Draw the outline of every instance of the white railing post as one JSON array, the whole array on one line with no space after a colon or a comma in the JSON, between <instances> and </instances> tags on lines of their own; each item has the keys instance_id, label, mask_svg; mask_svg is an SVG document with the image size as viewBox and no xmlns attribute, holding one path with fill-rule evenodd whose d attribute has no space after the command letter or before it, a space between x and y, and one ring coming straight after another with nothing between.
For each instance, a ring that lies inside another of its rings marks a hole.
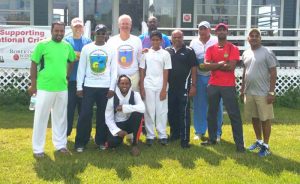
<instances>
[{"instance_id":1,"label":"white railing post","mask_svg":"<svg viewBox=\"0 0 300 184\"><path fill-rule=\"evenodd\" d=\"M298 28L296 35L299 37L300 37L300 12L299 8L296 8L296 28ZM297 4L296 7L300 7L300 0L297 0ZM297 44L298 42L297 46L298 44L298 48L300 48L300 39L298 39ZM300 67L300 58L297 63L297 67ZM299 58L300 56L300 50L298 50L297 55Z\"/></svg>"}]
</instances>

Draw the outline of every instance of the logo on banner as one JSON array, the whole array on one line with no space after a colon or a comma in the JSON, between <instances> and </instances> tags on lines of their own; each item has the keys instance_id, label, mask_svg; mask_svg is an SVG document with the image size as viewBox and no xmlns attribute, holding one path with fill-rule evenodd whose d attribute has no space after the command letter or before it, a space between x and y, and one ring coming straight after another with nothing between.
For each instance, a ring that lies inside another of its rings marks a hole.
<instances>
[{"instance_id":1,"label":"logo on banner","mask_svg":"<svg viewBox=\"0 0 300 184\"><path fill-rule=\"evenodd\" d=\"M101 50L96 50L91 53L89 57L90 59L90 66L92 73L97 75L102 74L104 73L106 69L106 65L108 58L108 57L107 53Z\"/></svg>"},{"instance_id":2,"label":"logo on banner","mask_svg":"<svg viewBox=\"0 0 300 184\"><path fill-rule=\"evenodd\" d=\"M134 50L132 46L128 45L123 45L118 48L118 61L119 65L123 68L128 68L132 65L133 61L133 52Z\"/></svg>"},{"instance_id":3,"label":"logo on banner","mask_svg":"<svg viewBox=\"0 0 300 184\"><path fill-rule=\"evenodd\" d=\"M21 58L20 57L18 54L14 54L13 57L14 60L17 61Z\"/></svg>"}]
</instances>

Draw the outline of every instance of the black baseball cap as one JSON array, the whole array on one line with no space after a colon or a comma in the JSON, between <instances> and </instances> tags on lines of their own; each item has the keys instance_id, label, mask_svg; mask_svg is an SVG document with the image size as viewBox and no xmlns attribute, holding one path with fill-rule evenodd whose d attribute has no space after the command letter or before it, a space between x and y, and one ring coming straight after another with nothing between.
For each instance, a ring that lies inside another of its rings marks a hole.
<instances>
[{"instance_id":1,"label":"black baseball cap","mask_svg":"<svg viewBox=\"0 0 300 184\"><path fill-rule=\"evenodd\" d=\"M106 32L107 31L107 27L103 24L98 24L95 28L95 32L100 31Z\"/></svg>"}]
</instances>

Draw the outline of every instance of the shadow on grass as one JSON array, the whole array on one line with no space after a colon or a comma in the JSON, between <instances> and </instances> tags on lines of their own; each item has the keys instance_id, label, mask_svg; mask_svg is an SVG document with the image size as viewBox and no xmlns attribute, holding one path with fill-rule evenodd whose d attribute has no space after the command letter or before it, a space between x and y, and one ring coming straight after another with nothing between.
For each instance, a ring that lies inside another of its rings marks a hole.
<instances>
[{"instance_id":1,"label":"shadow on grass","mask_svg":"<svg viewBox=\"0 0 300 184\"><path fill-rule=\"evenodd\" d=\"M80 173L83 173L88 165L91 165L101 169L114 169L116 172L119 179L123 181L131 178L132 176L131 167L147 166L153 169L161 169L163 166L161 162L166 159L171 160L175 160L179 162L183 168L190 169L195 169L195 161L201 158L211 165L218 166L222 160L226 159L226 156L224 156L198 146L193 146L189 149L181 149L179 142L174 142L167 146L163 146L158 143L154 143L153 147L149 147L141 142L138 147L142 150L140 157L134 157L130 155L131 146L124 144L116 149L110 149L100 152L94 144L89 144L87 149L82 153L76 153L73 148L74 146L74 142L68 142L68 147L72 150L73 154L69 156L62 155L59 153L55 153L53 161L49 156L41 159L37 159L34 167L39 178L48 181L60 181L62 180L66 183L78 183L82 182L75 176Z\"/></svg>"},{"instance_id":2,"label":"shadow on grass","mask_svg":"<svg viewBox=\"0 0 300 184\"><path fill-rule=\"evenodd\" d=\"M239 164L252 169L258 169L268 175L275 176L279 176L282 172L286 170L300 175L300 163L296 161L290 160L277 155L273 154L265 158L258 158L257 154L248 152L244 154L238 153L235 152L235 145L222 139L222 144L209 148L198 146L193 146L189 149L181 149L179 142L173 142L166 146L162 146L156 143L151 147L146 146L142 142L139 146L142 152L139 157L132 157L130 154L131 146L125 144L114 150L99 151L94 144L89 144L87 149L82 153L77 153L73 151L73 155L67 156L55 152L53 161L48 155L45 158L36 160L35 167L38 177L48 181L59 181L63 180L66 183L79 183L81 182L77 175L84 172L87 166L90 165L94 166L100 169L111 169L115 170L119 179L123 181L131 179L132 176L131 167L147 166L153 169L161 169L163 166L161 162L165 160L173 160L178 161L183 168L190 169L195 169L196 165L195 163L198 159L202 159L207 163L213 166L219 166L222 160L233 159ZM74 142L69 142L69 148L72 149L74 145Z\"/></svg>"},{"instance_id":3,"label":"shadow on grass","mask_svg":"<svg viewBox=\"0 0 300 184\"><path fill-rule=\"evenodd\" d=\"M46 154L44 158L40 158L36 159L36 161L34 165L34 170L35 168L38 177L43 179L44 180L52 182L58 182L62 180L66 183L78 184L82 182L80 180L76 175L79 173L83 172L86 167L85 163L79 163L77 162L78 158L72 156L64 155L60 154L62 153L55 152L54 155L54 160L53 160L47 155Z\"/></svg>"},{"instance_id":4,"label":"shadow on grass","mask_svg":"<svg viewBox=\"0 0 300 184\"><path fill-rule=\"evenodd\" d=\"M300 175L300 163L296 161L284 158L280 156L273 153L270 155L266 157L260 158L257 153L258 152L251 152L247 150L247 152L243 154L242 155L235 152L234 151L236 147L233 143L223 140L222 139L221 145L214 146L213 149L217 151L218 153L222 154L226 154L226 157L230 158L236 161L238 164L243 165L249 168L254 169L258 169L265 173L266 174L272 176L277 176L281 175L283 171L288 171L296 173L298 175Z\"/></svg>"}]
</instances>

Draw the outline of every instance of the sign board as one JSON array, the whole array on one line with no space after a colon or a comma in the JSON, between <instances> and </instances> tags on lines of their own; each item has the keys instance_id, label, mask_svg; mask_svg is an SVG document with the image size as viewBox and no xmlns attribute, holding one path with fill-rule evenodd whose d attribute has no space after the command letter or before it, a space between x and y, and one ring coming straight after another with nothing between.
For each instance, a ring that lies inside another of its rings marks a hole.
<instances>
[{"instance_id":1,"label":"sign board","mask_svg":"<svg viewBox=\"0 0 300 184\"><path fill-rule=\"evenodd\" d=\"M182 22L187 23L191 23L192 21L192 14L190 14L184 13L182 19L183 19Z\"/></svg>"},{"instance_id":2,"label":"sign board","mask_svg":"<svg viewBox=\"0 0 300 184\"><path fill-rule=\"evenodd\" d=\"M30 57L33 50L36 44L43 39L51 37L51 26L11 26L1 25L0 28L0 67L5 68L29 68L31 63ZM66 27L65 36L73 34L70 27Z\"/></svg>"}]
</instances>

